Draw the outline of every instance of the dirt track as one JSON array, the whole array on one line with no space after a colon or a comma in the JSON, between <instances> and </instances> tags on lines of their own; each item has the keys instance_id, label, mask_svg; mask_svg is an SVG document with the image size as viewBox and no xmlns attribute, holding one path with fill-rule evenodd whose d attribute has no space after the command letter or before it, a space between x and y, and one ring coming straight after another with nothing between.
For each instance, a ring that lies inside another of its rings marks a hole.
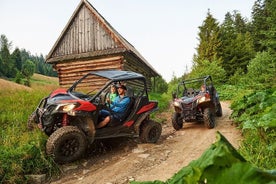
<instances>
[{"instance_id":1,"label":"dirt track","mask_svg":"<svg viewBox=\"0 0 276 184\"><path fill-rule=\"evenodd\" d=\"M232 121L229 118L231 111L227 102L222 102L223 116L217 119L217 126L213 129L208 129L202 124L188 123L184 124L184 128L176 132L171 125L171 120L172 110L168 110L160 115L168 120L163 123L163 129L161 137L157 144L141 144L138 139L127 139L123 138L114 140L107 140L104 142L99 142L96 149L92 152L84 159L79 162L79 164L61 166L64 171L64 173L61 179L51 182L57 184L115 184L126 184L133 180L138 181L149 181L158 180L165 181L171 177L183 167L189 164L193 160L199 158L204 151L216 140L215 136L217 131L220 131L228 140L233 146L237 148L242 137L238 129L232 125Z\"/></svg>"}]
</instances>

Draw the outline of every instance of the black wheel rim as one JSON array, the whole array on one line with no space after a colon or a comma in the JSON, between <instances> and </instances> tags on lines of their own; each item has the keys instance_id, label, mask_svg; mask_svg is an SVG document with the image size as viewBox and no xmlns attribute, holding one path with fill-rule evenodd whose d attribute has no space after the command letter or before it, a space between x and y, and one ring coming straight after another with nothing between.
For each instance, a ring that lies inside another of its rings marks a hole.
<instances>
[{"instance_id":1,"label":"black wheel rim","mask_svg":"<svg viewBox=\"0 0 276 184\"><path fill-rule=\"evenodd\" d=\"M75 154L79 148L79 143L77 139L67 139L61 146L60 151L61 155L66 156L71 156Z\"/></svg>"}]
</instances>

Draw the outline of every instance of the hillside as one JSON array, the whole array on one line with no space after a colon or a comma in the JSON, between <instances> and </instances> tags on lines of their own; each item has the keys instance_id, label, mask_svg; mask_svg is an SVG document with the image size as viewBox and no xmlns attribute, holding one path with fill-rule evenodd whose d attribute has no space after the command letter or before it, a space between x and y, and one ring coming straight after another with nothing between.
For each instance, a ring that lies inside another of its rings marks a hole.
<instances>
[{"instance_id":1,"label":"hillside","mask_svg":"<svg viewBox=\"0 0 276 184\"><path fill-rule=\"evenodd\" d=\"M14 91L19 90L28 90L26 91L32 90L31 88L23 85L18 84L14 82L2 79L0 79L0 87L1 85L0 91L4 91L9 90L9 91L16 90Z\"/></svg>"},{"instance_id":2,"label":"hillside","mask_svg":"<svg viewBox=\"0 0 276 184\"><path fill-rule=\"evenodd\" d=\"M36 74L36 73L32 76L31 81L31 87L23 86L25 85L15 83L15 82L3 79L0 78L0 87L1 85L0 91L13 91L24 90L29 91L36 87L45 85L46 84L54 87L58 87L58 79L57 77L53 77L45 76L40 74Z\"/></svg>"},{"instance_id":3,"label":"hillside","mask_svg":"<svg viewBox=\"0 0 276 184\"><path fill-rule=\"evenodd\" d=\"M59 82L57 77L51 77L39 74L36 74L36 73L32 76L31 81L31 83L35 84L33 85L43 84L43 85L47 84L56 85L58 86L58 82Z\"/></svg>"}]
</instances>

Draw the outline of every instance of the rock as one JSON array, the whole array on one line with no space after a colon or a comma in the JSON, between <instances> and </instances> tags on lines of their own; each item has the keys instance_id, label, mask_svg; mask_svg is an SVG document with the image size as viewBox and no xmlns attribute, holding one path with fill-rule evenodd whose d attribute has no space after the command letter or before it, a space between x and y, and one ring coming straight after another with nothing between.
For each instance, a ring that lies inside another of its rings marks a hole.
<instances>
[{"instance_id":1,"label":"rock","mask_svg":"<svg viewBox=\"0 0 276 184\"><path fill-rule=\"evenodd\" d=\"M138 156L138 157L143 158L147 158L151 155L149 154L141 154L139 155Z\"/></svg>"},{"instance_id":2,"label":"rock","mask_svg":"<svg viewBox=\"0 0 276 184\"><path fill-rule=\"evenodd\" d=\"M63 165L62 167L62 171L65 172L79 168L78 167L78 165Z\"/></svg>"},{"instance_id":3,"label":"rock","mask_svg":"<svg viewBox=\"0 0 276 184\"><path fill-rule=\"evenodd\" d=\"M42 174L38 175L24 175L29 179L29 183L40 184L44 183L46 180L46 174Z\"/></svg>"},{"instance_id":4,"label":"rock","mask_svg":"<svg viewBox=\"0 0 276 184\"><path fill-rule=\"evenodd\" d=\"M136 148L131 151L134 153L143 153L145 151L141 148Z\"/></svg>"}]
</instances>

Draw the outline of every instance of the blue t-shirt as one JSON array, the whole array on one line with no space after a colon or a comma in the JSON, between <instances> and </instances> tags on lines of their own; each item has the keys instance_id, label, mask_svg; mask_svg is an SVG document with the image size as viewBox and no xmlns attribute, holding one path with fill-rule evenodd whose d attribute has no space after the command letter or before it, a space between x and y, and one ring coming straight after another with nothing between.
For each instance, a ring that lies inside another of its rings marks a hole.
<instances>
[{"instance_id":1,"label":"blue t-shirt","mask_svg":"<svg viewBox=\"0 0 276 184\"><path fill-rule=\"evenodd\" d=\"M119 96L117 96L111 104L111 109L119 118L123 117L124 114L127 108L129 103L130 103L130 98L127 96L123 96L122 98Z\"/></svg>"}]
</instances>

